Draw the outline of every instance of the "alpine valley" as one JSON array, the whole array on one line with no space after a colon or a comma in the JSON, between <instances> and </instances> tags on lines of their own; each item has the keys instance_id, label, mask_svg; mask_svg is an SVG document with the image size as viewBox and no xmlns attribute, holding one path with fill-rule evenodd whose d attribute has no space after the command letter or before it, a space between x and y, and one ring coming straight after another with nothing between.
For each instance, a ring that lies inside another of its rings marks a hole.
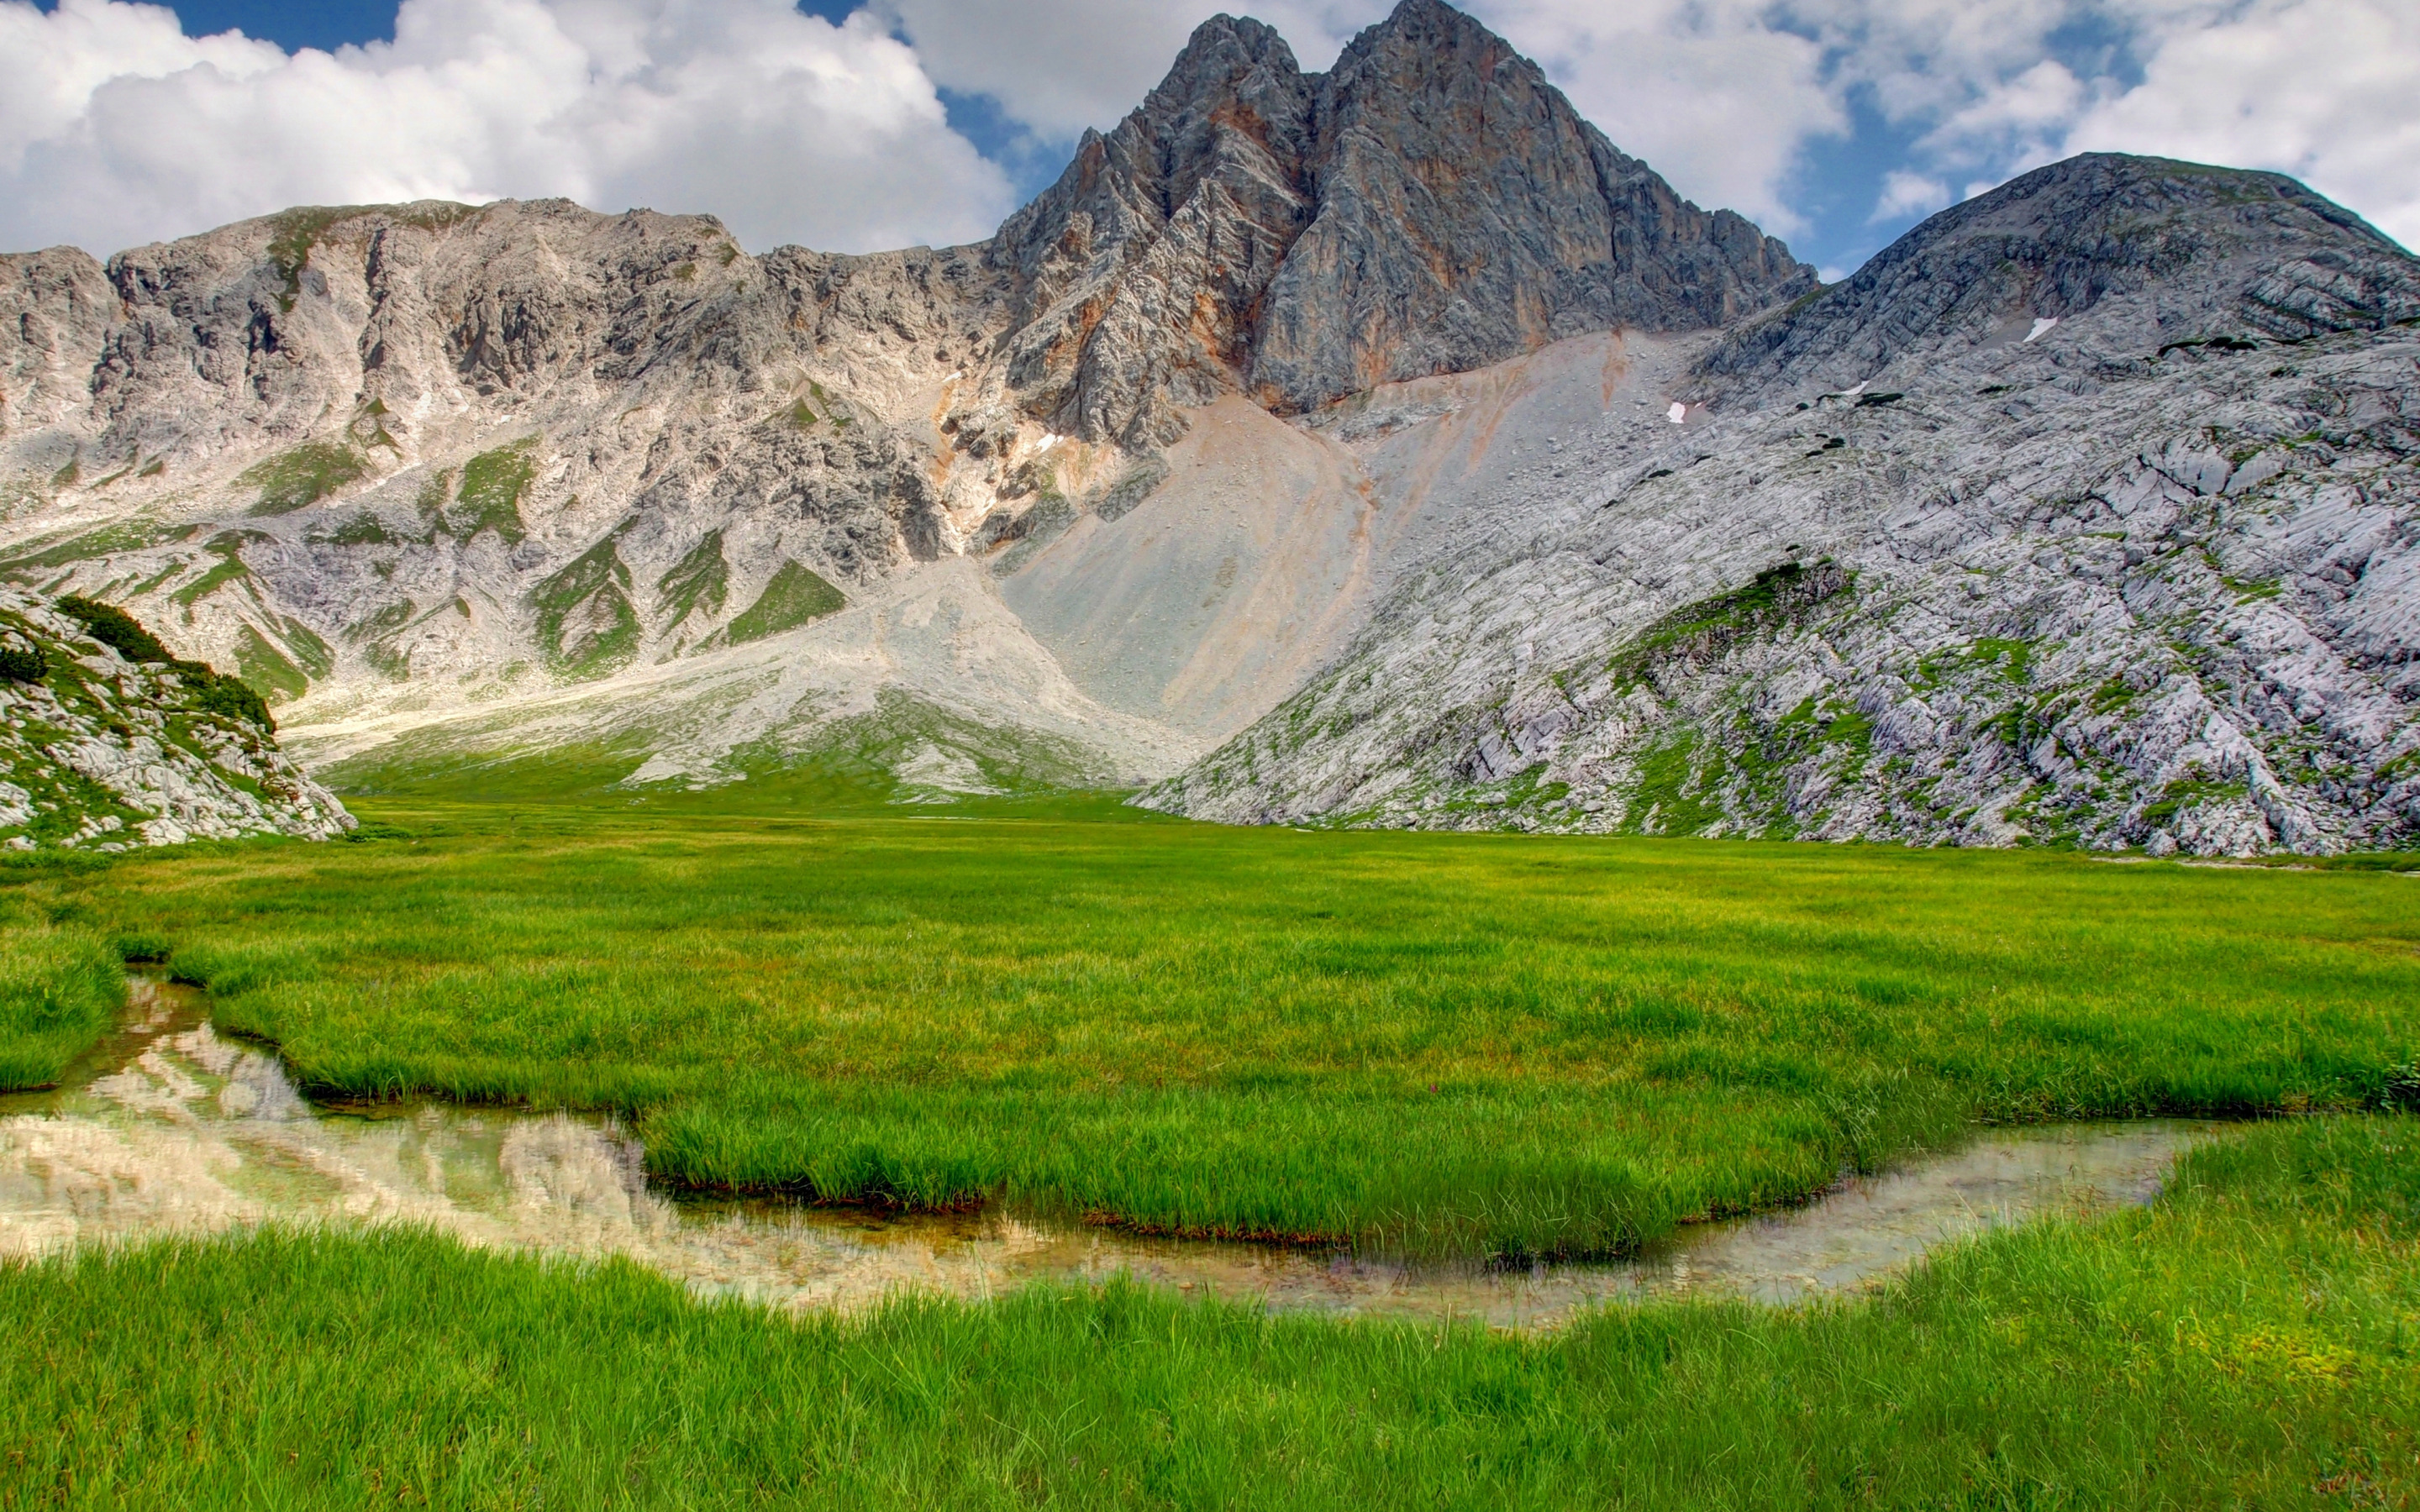
<instances>
[{"instance_id":1,"label":"alpine valley","mask_svg":"<svg viewBox=\"0 0 2420 1512\"><path fill-rule=\"evenodd\" d=\"M2420 841L2420 259L2282 176L2108 154L2060 162L1939 214L1833 285L1736 214L1701 211L1581 118L1531 62L1439 0L1409 0L1312 75L1266 25L1220 16L1201 26L1161 85L985 243L859 256L743 249L709 215L597 214L564 201L301 208L100 261L68 247L0 259L0 565L12 614L66 646L73 628L37 599L102 601L270 699L288 749L339 792L513 772L598 787L700 787L805 768L856 774L902 802L1042 788L1141 788L1145 806L1222 822L1639 832L2236 854L2403 848ZM333 832L334 802L281 765L276 791Z\"/></svg>"}]
</instances>

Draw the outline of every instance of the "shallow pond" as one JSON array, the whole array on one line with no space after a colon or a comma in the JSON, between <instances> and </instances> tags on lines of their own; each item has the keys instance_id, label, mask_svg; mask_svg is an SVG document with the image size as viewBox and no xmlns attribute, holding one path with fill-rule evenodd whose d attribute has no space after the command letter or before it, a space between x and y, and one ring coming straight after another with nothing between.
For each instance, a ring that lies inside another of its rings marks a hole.
<instances>
[{"instance_id":1,"label":"shallow pond","mask_svg":"<svg viewBox=\"0 0 2420 1512\"><path fill-rule=\"evenodd\" d=\"M127 1024L56 1090L0 1096L0 1258L168 1234L198 1234L263 1222L427 1224L477 1244L582 1257L624 1255L706 1293L735 1293L787 1309L860 1307L904 1288L978 1298L1037 1282L1097 1282L1123 1271L1161 1285L1286 1309L1420 1318L1460 1316L1505 1326L1544 1326L1592 1303L1660 1295L1722 1295L1781 1303L1856 1288L1900 1272L1935 1244L2040 1214L2149 1201L2180 1148L2213 1126L2158 1120L1987 1131L1964 1149L1876 1179L1847 1181L1814 1204L1768 1216L1693 1227L1636 1260L1493 1271L1467 1265L1403 1264L1315 1250L1154 1239L1001 1213L895 1216L853 1210L682 1198L647 1183L638 1143L608 1119L420 1103L364 1110L318 1106L302 1097L277 1057L214 1034L197 992L137 980Z\"/></svg>"}]
</instances>

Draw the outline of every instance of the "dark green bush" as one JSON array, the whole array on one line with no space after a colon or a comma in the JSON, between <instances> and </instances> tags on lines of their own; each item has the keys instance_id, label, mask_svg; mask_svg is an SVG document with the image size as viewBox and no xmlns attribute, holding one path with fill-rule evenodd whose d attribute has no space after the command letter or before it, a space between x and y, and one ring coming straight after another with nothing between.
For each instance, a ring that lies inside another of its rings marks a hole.
<instances>
[{"instance_id":1,"label":"dark green bush","mask_svg":"<svg viewBox=\"0 0 2420 1512\"><path fill-rule=\"evenodd\" d=\"M272 733L276 726L262 695L239 679L219 673L203 663L179 661L171 664L175 670L198 685L200 705L209 712L247 720Z\"/></svg>"},{"instance_id":2,"label":"dark green bush","mask_svg":"<svg viewBox=\"0 0 2420 1512\"><path fill-rule=\"evenodd\" d=\"M15 644L17 637L8 640L0 640L0 678L24 684L40 683L47 671L46 658L40 647L29 640Z\"/></svg>"},{"instance_id":3,"label":"dark green bush","mask_svg":"<svg viewBox=\"0 0 2420 1512\"><path fill-rule=\"evenodd\" d=\"M175 657L146 627L120 609L78 595L69 595L56 600L54 608L85 627L86 633L134 662L166 666L194 687L201 708L211 713L247 720L273 733L274 721L262 696L239 679L220 673L205 663Z\"/></svg>"},{"instance_id":4,"label":"dark green bush","mask_svg":"<svg viewBox=\"0 0 2420 1512\"><path fill-rule=\"evenodd\" d=\"M54 609L83 625L87 634L133 662L161 664L176 660L162 642L133 618L118 608L71 594L55 601Z\"/></svg>"}]
</instances>

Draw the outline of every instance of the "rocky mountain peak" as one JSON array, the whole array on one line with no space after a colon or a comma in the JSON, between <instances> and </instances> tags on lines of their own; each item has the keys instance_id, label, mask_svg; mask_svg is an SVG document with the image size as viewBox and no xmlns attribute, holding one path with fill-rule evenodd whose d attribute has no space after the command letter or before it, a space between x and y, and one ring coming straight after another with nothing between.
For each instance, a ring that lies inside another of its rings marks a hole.
<instances>
[{"instance_id":1,"label":"rocky mountain peak","mask_svg":"<svg viewBox=\"0 0 2420 1512\"><path fill-rule=\"evenodd\" d=\"M1258 101L1272 93L1298 98L1303 75L1289 45L1275 28L1255 19L1221 14L1209 18L1195 29L1160 84L1154 88L1139 109L1141 114L1162 116L1207 106L1215 109L1220 100Z\"/></svg>"},{"instance_id":2,"label":"rocky mountain peak","mask_svg":"<svg viewBox=\"0 0 2420 1512\"><path fill-rule=\"evenodd\" d=\"M1486 78L1497 65L1509 63L1537 76L1538 69L1476 19L1438 0L1403 0L1387 18L1357 34L1342 52L1332 71L1340 81L1360 79L1416 94L1460 74Z\"/></svg>"},{"instance_id":3,"label":"rocky mountain peak","mask_svg":"<svg viewBox=\"0 0 2420 1512\"><path fill-rule=\"evenodd\" d=\"M1249 359L1249 313L1310 214L1300 179L1311 94L1284 39L1262 23L1220 16L1200 26L1164 81L1107 137L1089 132L1058 183L1003 225L991 253L1017 279L1020 327L1010 340L1010 379L1056 430L1150 446L1180 432L1176 409L1207 402L1231 386L1233 367Z\"/></svg>"},{"instance_id":4,"label":"rocky mountain peak","mask_svg":"<svg viewBox=\"0 0 2420 1512\"><path fill-rule=\"evenodd\" d=\"M1813 287L1813 272L1736 214L1700 211L1586 123L1536 67L1471 18L1435 0L1407 0L1386 21L1358 36L1326 75L1303 75L1281 39L1262 23L1219 17L1199 28L1164 82L1108 137L1088 137L1058 184L1003 226L991 255L1021 280L1011 378L1055 429L1148 448L1181 432L1177 409L1240 389L1280 413L1312 409L1379 382L1478 367L1570 334L1619 326L1667 332L1716 325Z\"/></svg>"},{"instance_id":5,"label":"rocky mountain peak","mask_svg":"<svg viewBox=\"0 0 2420 1512\"><path fill-rule=\"evenodd\" d=\"M2420 315L2420 261L2351 213L2286 176L2114 153L2091 153L2051 164L1930 218L1839 285L1732 337L1709 356L1701 371L1734 387L1777 379L1836 389L1865 381L1897 387L1901 374L1974 352L2029 346L2049 322L2092 318L2062 345L2102 363L2137 363L2181 346L2253 340L2298 341L2340 332L2378 328Z\"/></svg>"}]
</instances>

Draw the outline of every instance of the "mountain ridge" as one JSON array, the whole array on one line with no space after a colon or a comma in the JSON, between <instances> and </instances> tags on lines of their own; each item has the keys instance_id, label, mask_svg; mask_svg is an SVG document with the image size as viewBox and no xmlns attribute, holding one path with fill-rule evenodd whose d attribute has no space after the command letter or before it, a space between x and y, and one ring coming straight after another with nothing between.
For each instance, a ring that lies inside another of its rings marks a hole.
<instances>
[{"instance_id":1,"label":"mountain ridge","mask_svg":"<svg viewBox=\"0 0 2420 1512\"><path fill-rule=\"evenodd\" d=\"M1479 528L1451 545L1457 570L1406 587L1305 690L1145 800L1176 812L1233 821L1567 829L1996 844L2043 841L2196 854L2408 846L2420 837L2420 262L2290 179L2099 155L2053 165L1926 223L1849 282L1710 342L1689 358L1670 438L1644 447L1603 428L1575 438L1584 486L1535 476L1502 492L1525 522L1518 535ZM2062 249L2106 242L2078 203L2128 208L2124 255L2062 260Z\"/></svg>"},{"instance_id":2,"label":"mountain ridge","mask_svg":"<svg viewBox=\"0 0 2420 1512\"><path fill-rule=\"evenodd\" d=\"M1157 785L1146 802L1207 818L2247 849L2410 843L2413 681L2407 320L2420 316L2413 260L2347 212L2281 177L2101 154L2053 165L1935 217L1838 285L1729 211L1700 212L1580 118L1530 62L1438 0L1408 0L1315 75L1263 23L1219 16L1199 27L1159 87L986 243L860 255L740 249L711 216L599 215L561 201L295 210L97 261L62 251L0 258L0 572L28 586L113 598L278 700L297 750L356 773L603 750L639 785L724 782L843 744L918 797L1047 784Z\"/></svg>"},{"instance_id":3,"label":"mountain ridge","mask_svg":"<svg viewBox=\"0 0 2420 1512\"><path fill-rule=\"evenodd\" d=\"M993 255L1023 277L1012 374L1058 429L1090 438L1172 440L1171 406L1204 404L1235 384L1274 413L1302 413L1381 382L1485 366L1559 337L1621 325L1651 331L1708 327L1813 287L1814 272L1731 211L1701 212L1583 120L1536 67L1469 18L1436 0L1404 0L1387 21L1357 36L1326 74L1303 75L1282 39L1264 23L1220 15L1198 27L1163 83L1110 133L1087 132L1063 177L1001 227ZM1107 225L1114 258L1075 267ZM1098 354L1094 333L1123 338Z\"/></svg>"}]
</instances>

